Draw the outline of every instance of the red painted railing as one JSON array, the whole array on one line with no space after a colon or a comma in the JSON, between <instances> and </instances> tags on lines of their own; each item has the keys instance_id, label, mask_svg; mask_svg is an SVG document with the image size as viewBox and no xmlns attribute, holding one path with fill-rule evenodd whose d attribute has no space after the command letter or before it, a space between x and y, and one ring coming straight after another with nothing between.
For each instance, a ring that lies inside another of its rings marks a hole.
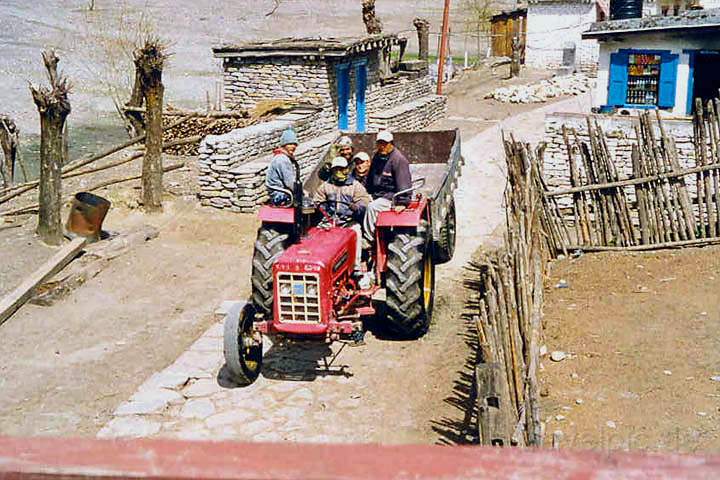
<instances>
[{"instance_id":1,"label":"red painted railing","mask_svg":"<svg viewBox=\"0 0 720 480\"><path fill-rule=\"evenodd\" d=\"M529 449L480 447L345 445L269 444L222 442L190 442L171 440L103 440L37 437L33 438L0 437L0 479L72 479L77 478L110 479L128 478L181 479L189 478L254 480L265 479L297 480L302 479L478 479L482 478L505 479L705 479L720 478L720 456L695 456L615 452L611 453Z\"/></svg>"}]
</instances>

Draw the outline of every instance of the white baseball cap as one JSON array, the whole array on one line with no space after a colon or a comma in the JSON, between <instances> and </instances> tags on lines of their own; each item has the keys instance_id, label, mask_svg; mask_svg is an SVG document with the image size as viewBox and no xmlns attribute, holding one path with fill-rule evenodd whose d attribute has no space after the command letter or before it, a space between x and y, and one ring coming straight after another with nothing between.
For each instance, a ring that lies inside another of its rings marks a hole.
<instances>
[{"instance_id":1,"label":"white baseball cap","mask_svg":"<svg viewBox=\"0 0 720 480\"><path fill-rule=\"evenodd\" d=\"M345 168L349 165L346 158L341 156L338 156L333 159L331 163L331 168L337 168L335 167Z\"/></svg>"},{"instance_id":2,"label":"white baseball cap","mask_svg":"<svg viewBox=\"0 0 720 480\"><path fill-rule=\"evenodd\" d=\"M353 156L353 161L358 160L360 160L364 162L371 160L370 159L369 155L365 152L364 151L360 151Z\"/></svg>"},{"instance_id":3,"label":"white baseball cap","mask_svg":"<svg viewBox=\"0 0 720 480\"><path fill-rule=\"evenodd\" d=\"M392 133L391 132L386 130L381 130L383 131L379 131L376 137L376 142L382 141L388 143L392 143L394 138Z\"/></svg>"}]
</instances>

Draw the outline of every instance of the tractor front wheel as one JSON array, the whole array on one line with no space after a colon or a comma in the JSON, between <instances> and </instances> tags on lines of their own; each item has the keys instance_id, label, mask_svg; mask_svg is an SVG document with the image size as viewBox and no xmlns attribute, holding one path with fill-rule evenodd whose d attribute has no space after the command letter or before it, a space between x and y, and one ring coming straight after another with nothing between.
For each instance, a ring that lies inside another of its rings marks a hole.
<instances>
[{"instance_id":1,"label":"tractor front wheel","mask_svg":"<svg viewBox=\"0 0 720 480\"><path fill-rule=\"evenodd\" d=\"M403 338L417 338L423 335L428 329L431 321L434 302L434 279L435 267L428 223L424 220L415 230L397 231L388 246L387 273L385 282L386 292L385 312L389 330Z\"/></svg>"},{"instance_id":2,"label":"tractor front wheel","mask_svg":"<svg viewBox=\"0 0 720 480\"><path fill-rule=\"evenodd\" d=\"M223 347L226 366L234 381L241 385L248 385L254 382L259 375L262 367L263 347L261 333L253 331L253 327L256 311L253 305L248 302L243 305L235 308L227 314L224 325Z\"/></svg>"},{"instance_id":3,"label":"tractor front wheel","mask_svg":"<svg viewBox=\"0 0 720 480\"><path fill-rule=\"evenodd\" d=\"M272 267L276 260L280 257L287 247L289 242L289 230L283 226L264 224L259 228L254 248L251 277L252 287L252 300L257 311L268 317L272 317L273 303L273 282Z\"/></svg>"}]
</instances>

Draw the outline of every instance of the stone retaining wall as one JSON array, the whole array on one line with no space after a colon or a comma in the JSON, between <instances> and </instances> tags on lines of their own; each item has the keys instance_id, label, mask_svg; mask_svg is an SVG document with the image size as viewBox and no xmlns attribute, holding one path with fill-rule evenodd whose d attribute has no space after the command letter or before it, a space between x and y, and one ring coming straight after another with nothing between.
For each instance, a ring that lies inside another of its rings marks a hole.
<instances>
[{"instance_id":1,"label":"stone retaining wall","mask_svg":"<svg viewBox=\"0 0 720 480\"><path fill-rule=\"evenodd\" d=\"M447 98L443 96L430 95L410 102L405 103L390 109L371 116L369 120L368 127L368 131L377 131L382 129L395 130L412 131L419 130L432 123L444 117L447 107Z\"/></svg>"}]
</instances>

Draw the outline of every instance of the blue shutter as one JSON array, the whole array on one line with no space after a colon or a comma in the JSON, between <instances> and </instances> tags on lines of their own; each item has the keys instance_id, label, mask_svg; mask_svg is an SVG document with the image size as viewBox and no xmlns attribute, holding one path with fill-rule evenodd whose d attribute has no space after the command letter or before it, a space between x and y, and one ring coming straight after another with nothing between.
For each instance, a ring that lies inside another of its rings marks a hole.
<instances>
[{"instance_id":1,"label":"blue shutter","mask_svg":"<svg viewBox=\"0 0 720 480\"><path fill-rule=\"evenodd\" d=\"M617 52L610 55L610 64L608 90L608 99L607 104L610 106L622 106L626 104L627 92L628 66L629 54L626 52Z\"/></svg>"},{"instance_id":2,"label":"blue shutter","mask_svg":"<svg viewBox=\"0 0 720 480\"><path fill-rule=\"evenodd\" d=\"M663 108L673 108L675 103L677 76L677 68L679 59L679 55L668 52L662 52L662 61L660 73L660 79L659 92L658 107Z\"/></svg>"},{"instance_id":3,"label":"blue shutter","mask_svg":"<svg viewBox=\"0 0 720 480\"><path fill-rule=\"evenodd\" d=\"M366 129L366 99L367 75L367 65L363 63L355 66L356 104L356 130L360 133L364 133Z\"/></svg>"},{"instance_id":4,"label":"blue shutter","mask_svg":"<svg viewBox=\"0 0 720 480\"><path fill-rule=\"evenodd\" d=\"M349 127L349 121L348 108L350 89L350 73L348 64L338 65L336 72L337 82L338 128L343 131L347 131Z\"/></svg>"}]
</instances>

